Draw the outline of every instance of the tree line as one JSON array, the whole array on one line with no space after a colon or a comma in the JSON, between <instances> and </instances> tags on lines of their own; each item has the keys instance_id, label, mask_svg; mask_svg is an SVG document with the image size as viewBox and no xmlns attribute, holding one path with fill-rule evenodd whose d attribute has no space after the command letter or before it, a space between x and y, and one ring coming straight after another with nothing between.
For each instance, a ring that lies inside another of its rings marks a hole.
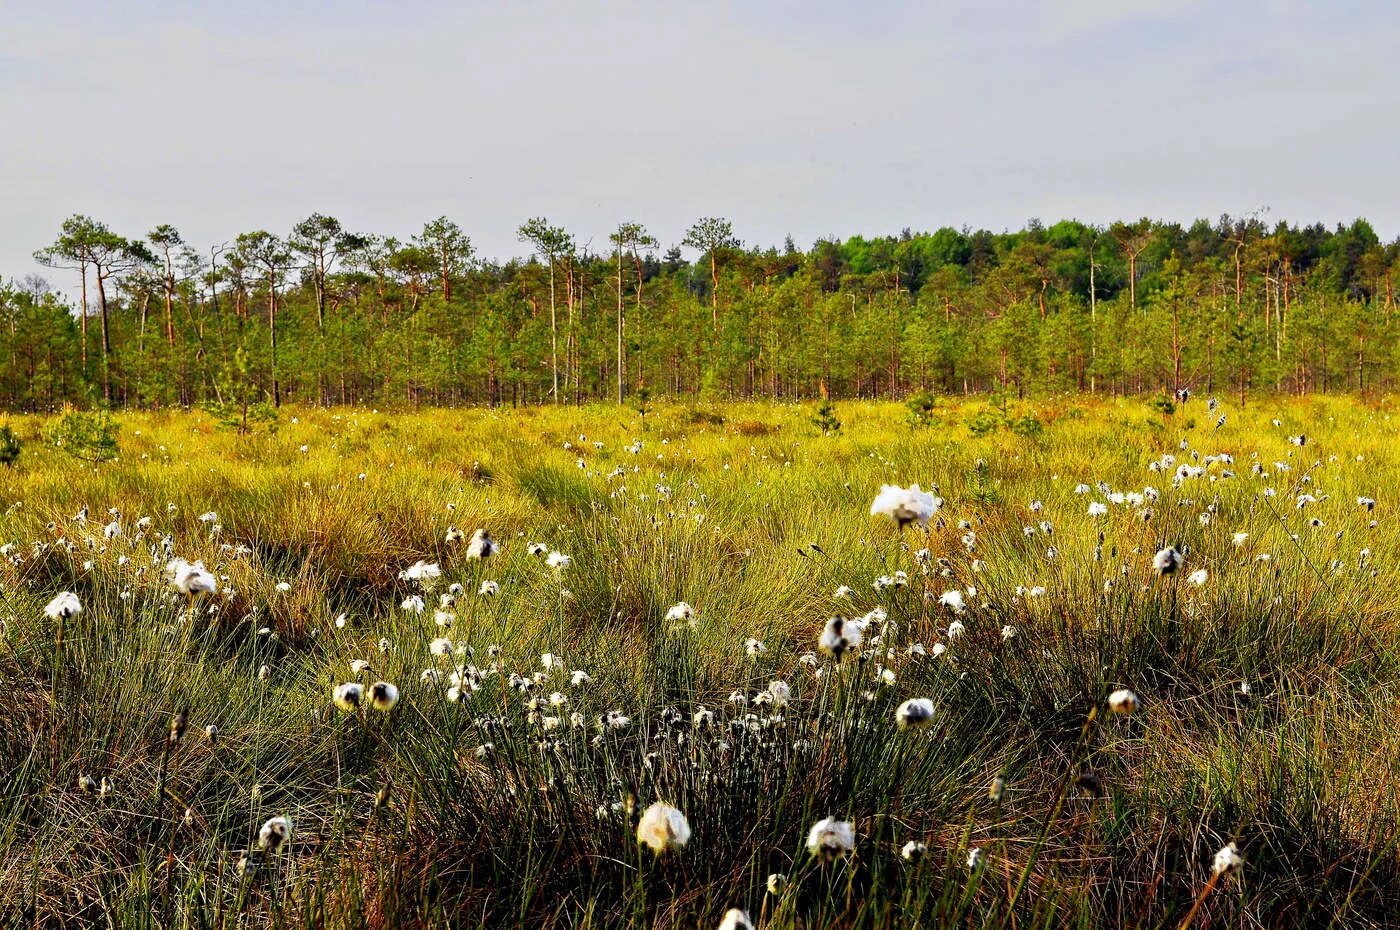
<instances>
[{"instance_id":1,"label":"tree line","mask_svg":"<svg viewBox=\"0 0 1400 930\"><path fill-rule=\"evenodd\" d=\"M1044 393L1077 390L1117 393L1390 390L1400 372L1400 328L1394 313L1399 242L1383 243L1364 219L1334 228L1265 223L1259 214L1182 224L1143 219L1100 226L1069 220L1004 232L949 228L874 238L820 239L809 248L745 246L725 218L702 218L668 249L639 222L620 223L598 250L544 218L529 219L516 230L525 257L485 261L456 222L441 216L407 239L350 231L333 217L313 214L282 235L259 229L208 249L189 244L171 224L129 237L88 216L72 216L36 257L42 265L71 274L78 300L68 303L39 276L0 285L0 405L38 411L66 405L150 406L212 404L240 409L284 403L533 404L658 396L731 398L898 397L915 391Z\"/></svg>"}]
</instances>

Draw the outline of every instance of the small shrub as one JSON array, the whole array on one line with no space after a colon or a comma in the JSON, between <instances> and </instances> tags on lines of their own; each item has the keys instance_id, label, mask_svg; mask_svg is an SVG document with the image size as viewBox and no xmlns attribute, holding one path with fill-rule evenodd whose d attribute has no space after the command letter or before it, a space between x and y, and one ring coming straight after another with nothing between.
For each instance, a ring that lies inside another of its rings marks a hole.
<instances>
[{"instance_id":1,"label":"small shrub","mask_svg":"<svg viewBox=\"0 0 1400 930\"><path fill-rule=\"evenodd\" d=\"M931 425L934 420L934 412L936 404L936 397L928 391L919 391L909 397L905 403L910 424L916 428Z\"/></svg>"},{"instance_id":2,"label":"small shrub","mask_svg":"<svg viewBox=\"0 0 1400 930\"><path fill-rule=\"evenodd\" d=\"M824 436L839 432L842 424L837 415L834 406L828 398L820 404L812 420L813 424L820 428Z\"/></svg>"},{"instance_id":3,"label":"small shrub","mask_svg":"<svg viewBox=\"0 0 1400 930\"><path fill-rule=\"evenodd\" d=\"M1150 407L1164 415L1169 416L1175 413L1175 404L1167 395L1159 395L1149 402Z\"/></svg>"},{"instance_id":4,"label":"small shrub","mask_svg":"<svg viewBox=\"0 0 1400 930\"><path fill-rule=\"evenodd\" d=\"M8 467L12 467L20 456L22 449L21 441L9 425L0 426L0 463Z\"/></svg>"},{"instance_id":5,"label":"small shrub","mask_svg":"<svg viewBox=\"0 0 1400 930\"><path fill-rule=\"evenodd\" d=\"M1044 425L1038 418L1031 414L1027 414L1009 420L1006 427L1014 434L1023 438L1034 439L1044 434Z\"/></svg>"},{"instance_id":6,"label":"small shrub","mask_svg":"<svg viewBox=\"0 0 1400 930\"><path fill-rule=\"evenodd\" d=\"M692 408L687 411L686 417L689 422L693 424L717 427L723 425L726 421L725 417L717 411L699 408Z\"/></svg>"},{"instance_id":7,"label":"small shrub","mask_svg":"<svg viewBox=\"0 0 1400 930\"><path fill-rule=\"evenodd\" d=\"M247 403L229 402L206 402L203 407L220 427L237 430L241 434L250 434L257 425L264 425L269 433L276 431L278 412L274 405L265 401Z\"/></svg>"},{"instance_id":8,"label":"small shrub","mask_svg":"<svg viewBox=\"0 0 1400 930\"><path fill-rule=\"evenodd\" d=\"M983 409L970 416L966 422L967 427L973 435L979 437L987 435L999 429L1003 422L1003 418L997 413L989 409Z\"/></svg>"},{"instance_id":9,"label":"small shrub","mask_svg":"<svg viewBox=\"0 0 1400 930\"><path fill-rule=\"evenodd\" d=\"M49 426L46 437L51 444L80 460L93 463L109 461L116 458L119 453L118 435L121 428L106 411L82 412L70 409L58 420Z\"/></svg>"},{"instance_id":10,"label":"small shrub","mask_svg":"<svg viewBox=\"0 0 1400 930\"><path fill-rule=\"evenodd\" d=\"M978 457L967 475L967 497L981 505L987 506L997 502L998 496L991 477L990 468L985 459Z\"/></svg>"}]
</instances>

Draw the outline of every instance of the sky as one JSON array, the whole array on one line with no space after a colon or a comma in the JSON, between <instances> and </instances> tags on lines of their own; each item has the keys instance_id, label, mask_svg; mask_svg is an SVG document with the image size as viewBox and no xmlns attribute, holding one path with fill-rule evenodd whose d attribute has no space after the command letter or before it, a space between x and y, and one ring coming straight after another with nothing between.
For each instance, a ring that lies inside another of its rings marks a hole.
<instances>
[{"instance_id":1,"label":"sky","mask_svg":"<svg viewBox=\"0 0 1400 930\"><path fill-rule=\"evenodd\" d=\"M1399 236L1400 5L1387 0L957 0L829 2L818 0L539 0L367 3L354 0L225 0L216 4L147 0L0 0L0 279L41 273L71 292L70 273L39 268L31 257L72 213L90 214L130 237L169 222L204 249L256 228L283 234L312 211L335 215L350 229L408 237L439 214L455 219L486 258L525 254L514 231L527 218L542 215L601 252L618 221L641 221L668 247L698 216L724 216L748 245L951 227L1020 228L1030 217L1100 222L1144 216L1184 221L1260 211L1267 221L1344 222L1365 215L1385 240Z\"/></svg>"}]
</instances>

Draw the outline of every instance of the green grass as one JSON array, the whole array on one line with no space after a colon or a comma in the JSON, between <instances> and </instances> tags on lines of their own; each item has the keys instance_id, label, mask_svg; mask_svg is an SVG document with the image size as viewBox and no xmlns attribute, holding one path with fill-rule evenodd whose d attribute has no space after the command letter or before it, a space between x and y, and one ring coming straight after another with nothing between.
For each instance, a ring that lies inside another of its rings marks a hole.
<instances>
[{"instance_id":1,"label":"green grass","mask_svg":"<svg viewBox=\"0 0 1400 930\"><path fill-rule=\"evenodd\" d=\"M1217 431L1202 402L1165 418L1139 403L1067 398L1009 412L1038 418L1043 431L968 430L985 407L940 405L934 425L911 430L898 404L837 404L842 431L824 438L799 406L658 407L645 420L613 407L391 414L349 409L284 411L275 433L240 437L197 413L124 414L119 460L93 466L42 444L42 420L11 418L26 447L17 467L0 471L0 585L0 908L12 925L711 927L733 906L764 927L1129 926L1391 926L1400 912L1400 743L1394 724L1400 654L1397 428L1388 402L1314 398L1254 402ZM900 532L868 508L884 482L935 486L946 503L929 529ZM636 817L655 799L680 807L694 832L686 848L658 860L635 842ZM404 697L391 712L343 713L330 700L355 658L373 665L359 680L396 682ZM862 654L805 663L827 618L879 609ZM164 582L165 536L174 555L202 560L220 576L220 594L189 605ZM810 825L829 814L855 823L855 854L825 865L803 850ZM295 823L290 843L238 870L262 823L279 814ZM397 574L420 558L443 566L421 616L399 607L418 588ZM448 528L488 528L504 549L484 564L444 539ZM1158 489L1161 499L1087 515L1100 481L1116 493ZM893 709L917 695L938 708L929 730L900 732ZM1179 485L1147 465L1169 453L1180 463L1230 453ZM778 678L792 686L787 707L736 707L731 691L752 697ZM480 689L458 704L446 698L454 661L481 669ZM1230 840L1243 851L1244 870L1210 883L1211 858ZM975 588L956 641L939 594ZM1165 543L1187 552L1182 573L1157 579L1150 560ZM84 612L59 624L42 607L65 589L80 596ZM527 694L507 679L541 672L545 651L566 663ZM1104 699L1123 686L1142 698L1136 715L1111 715ZM461 583L450 630L433 624L439 595ZM430 655L429 641L444 635L474 650L458 660ZM573 558L561 573L526 551L536 540ZM664 617L682 599L698 610L693 629ZM609 709L632 717L629 728L603 731L595 723ZM909 586L874 591L874 578L905 571ZM103 540L109 507L120 511L121 537ZM918 863L898 855L911 839L929 845ZM170 746L170 720L183 711L190 727ZM77 787L83 775L112 786L104 796ZM715 712L713 728L691 724L699 706ZM1075 783L1088 770L1102 783L1096 795ZM789 878L777 895L764 890L772 872ZM995 776L1008 784L999 803L986 794ZM831 597L840 584L856 590L846 606Z\"/></svg>"}]
</instances>

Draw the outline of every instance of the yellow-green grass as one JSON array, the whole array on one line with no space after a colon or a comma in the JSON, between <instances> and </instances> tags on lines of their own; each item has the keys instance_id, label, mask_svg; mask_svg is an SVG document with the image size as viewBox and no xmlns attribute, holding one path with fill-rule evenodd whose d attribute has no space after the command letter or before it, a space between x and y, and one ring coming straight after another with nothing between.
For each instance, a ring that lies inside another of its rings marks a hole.
<instances>
[{"instance_id":1,"label":"yellow-green grass","mask_svg":"<svg viewBox=\"0 0 1400 930\"><path fill-rule=\"evenodd\" d=\"M284 410L275 428L241 436L197 412L123 414L119 459L90 465L44 443L44 420L10 418L26 445L18 465L0 474L4 638L0 675L0 897L19 922L208 925L415 923L461 926L713 926L731 905L772 926L1176 926L1189 914L1197 925L1387 925L1399 907L1396 704L1400 471L1392 404L1340 398L1265 399L1208 413L1202 400L1165 415L1141 403L1068 397L1010 412L1014 432L982 404L942 403L935 423L914 428L899 404L838 403L841 431L823 437L809 405L662 406L645 416L614 406L449 411ZM802 664L828 617L879 608L893 621L866 656ZM640 808L660 798L683 809L695 833L685 850L656 861L632 834ZM884 482L933 486L946 503L926 533L869 514ZM335 711L329 697L359 657L404 694L391 714ZM451 661L429 655L429 640L444 635L473 647L475 666L501 665L465 703L445 700ZM554 675L537 690L571 700L534 716L504 675L539 672L545 651L592 676L585 686ZM822 866L802 851L808 827L828 814L856 823L856 855ZM191 603L165 584L166 536L174 556L202 560L220 576L221 594ZM293 842L240 875L235 863L275 813L293 818ZM443 566L421 616L399 606L417 587L398 573L421 558ZM728 703L735 688L752 696L776 677L792 684L793 700L781 713ZM922 695L938 707L929 731L899 732L893 708ZM444 536L488 527L504 551L482 564ZM1233 839L1246 868L1209 886L1211 856ZM950 644L944 590L969 590L964 634ZM42 607L60 590L78 593L83 614L57 623ZM1147 466L1166 453L1205 472L1179 483ZM1185 550L1185 569L1159 579L1151 558L1165 544ZM1160 499L1087 513L1112 492L1160 491ZM1104 698L1122 686L1140 695L1137 715L1109 715ZM462 583L448 631L433 624L439 594ZM534 540L573 558L561 573L525 551ZM595 718L613 708L632 717L630 728L600 733ZM172 748L165 736L176 712L188 714L189 733ZM694 628L664 618L679 600L696 607ZM105 797L78 790L81 775L111 780ZM876 592L871 581L899 570L910 585ZM910 839L930 846L918 864L898 856ZM951 646L942 657L909 655L913 643ZM713 731L691 725L697 706L717 713ZM1088 769L1103 783L1098 795L1073 784ZM792 879L778 896L763 890L773 872ZM1009 784L1001 803L985 797L995 776ZM748 711L759 716L757 735L734 728ZM985 868L967 871L969 848L984 850Z\"/></svg>"}]
</instances>

